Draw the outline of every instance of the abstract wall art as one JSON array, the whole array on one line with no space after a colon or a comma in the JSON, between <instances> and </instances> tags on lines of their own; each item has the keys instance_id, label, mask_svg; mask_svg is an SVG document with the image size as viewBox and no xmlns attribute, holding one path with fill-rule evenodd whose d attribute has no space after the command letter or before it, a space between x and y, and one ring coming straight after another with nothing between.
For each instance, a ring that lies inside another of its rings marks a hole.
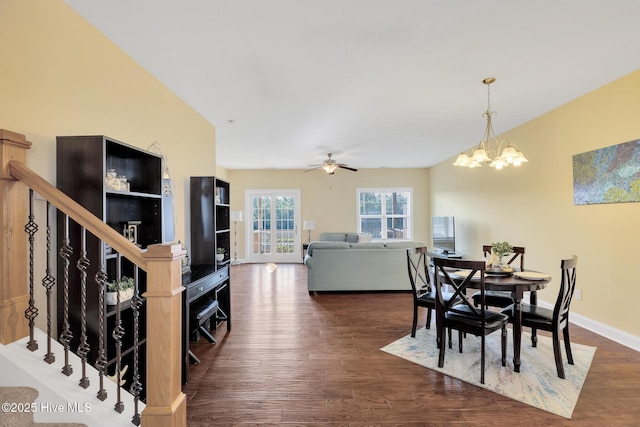
<instances>
[{"instance_id":1,"label":"abstract wall art","mask_svg":"<svg viewBox=\"0 0 640 427\"><path fill-rule=\"evenodd\" d=\"M614 203L640 202L640 139L578 154L573 156L574 205Z\"/></svg>"}]
</instances>

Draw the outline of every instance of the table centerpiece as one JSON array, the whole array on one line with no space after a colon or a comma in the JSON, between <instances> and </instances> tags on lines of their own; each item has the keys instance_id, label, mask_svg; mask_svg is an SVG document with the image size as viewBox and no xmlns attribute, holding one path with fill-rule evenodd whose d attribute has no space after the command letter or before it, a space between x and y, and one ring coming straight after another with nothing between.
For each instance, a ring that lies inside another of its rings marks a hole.
<instances>
[{"instance_id":1,"label":"table centerpiece","mask_svg":"<svg viewBox=\"0 0 640 427\"><path fill-rule=\"evenodd\" d=\"M508 254L513 253L513 247L508 241L496 242L491 244L492 259L489 267L486 272L494 273L498 273L509 274L513 273L513 270L504 259L504 256Z\"/></svg>"}]
</instances>

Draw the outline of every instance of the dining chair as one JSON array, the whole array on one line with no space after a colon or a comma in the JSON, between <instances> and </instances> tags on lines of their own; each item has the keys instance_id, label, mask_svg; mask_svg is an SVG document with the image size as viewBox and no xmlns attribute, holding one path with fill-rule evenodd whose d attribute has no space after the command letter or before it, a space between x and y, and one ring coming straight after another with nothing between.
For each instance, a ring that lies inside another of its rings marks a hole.
<instances>
[{"instance_id":1,"label":"dining chair","mask_svg":"<svg viewBox=\"0 0 640 427\"><path fill-rule=\"evenodd\" d=\"M576 274L577 258L575 255L570 259L565 259L561 261L561 271L562 275L559 292L553 309L544 308L537 305L531 305L523 303L521 306L522 326L532 328L532 347L537 347L537 341L536 332L538 329L551 332L552 336L554 355L557 373L559 378L565 379L565 374L560 345L560 335L562 331L568 363L574 365L570 344L569 325L569 316L570 306L576 283ZM513 316L513 304L502 311L503 313L508 314L511 320Z\"/></svg>"},{"instance_id":2,"label":"dining chair","mask_svg":"<svg viewBox=\"0 0 640 427\"><path fill-rule=\"evenodd\" d=\"M439 330L438 335L442 337L439 344L439 356L438 367L443 367L446 348L444 341L447 329L449 329L449 347L451 347L451 329L458 330L459 349L462 353L462 334L466 333L481 337L481 383L484 384L485 378L485 344L486 336L493 332L500 330L501 336L502 366L506 366L507 324L509 317L505 314L488 310L485 303L485 273L486 265L484 261L477 261L453 259L433 258L435 269L434 273L436 293L436 325ZM465 296L468 287L479 288L480 296L480 303L478 308ZM453 270L464 270L468 272L465 278L453 280L449 272ZM447 284L453 289L453 296L447 302L443 297L443 288Z\"/></svg>"},{"instance_id":3,"label":"dining chair","mask_svg":"<svg viewBox=\"0 0 640 427\"><path fill-rule=\"evenodd\" d=\"M505 308L514 303L510 292L504 291L487 290L485 293L485 301L488 306ZM512 256L508 259L507 263L510 267L514 261L519 260L519 267L520 271L524 271L524 259L525 249L524 247L514 246ZM485 258L491 256L491 245L483 245L483 255ZM478 306L480 297L479 291L472 295L474 305Z\"/></svg>"},{"instance_id":4,"label":"dining chair","mask_svg":"<svg viewBox=\"0 0 640 427\"><path fill-rule=\"evenodd\" d=\"M436 307L436 298L435 289L432 287L428 259L428 251L426 246L407 249L407 266L409 279L413 293L413 319L411 336L415 338L418 318L418 307L427 308L426 329L430 329L432 316L432 312ZM448 292L443 292L443 298L448 301L451 298L452 294Z\"/></svg>"}]
</instances>

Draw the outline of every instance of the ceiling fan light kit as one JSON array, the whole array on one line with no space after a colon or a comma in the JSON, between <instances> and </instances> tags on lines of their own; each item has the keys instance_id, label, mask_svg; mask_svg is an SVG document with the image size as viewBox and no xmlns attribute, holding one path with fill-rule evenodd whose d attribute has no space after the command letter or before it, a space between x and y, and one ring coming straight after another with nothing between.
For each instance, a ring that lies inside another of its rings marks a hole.
<instances>
[{"instance_id":1,"label":"ceiling fan light kit","mask_svg":"<svg viewBox=\"0 0 640 427\"><path fill-rule=\"evenodd\" d=\"M310 165L315 167L304 172L307 172L318 169L323 169L328 175L333 175L338 168L345 169L350 171L357 172L358 170L347 165L342 163L338 163L332 158L333 154L328 152L328 158L320 165Z\"/></svg>"},{"instance_id":2,"label":"ceiling fan light kit","mask_svg":"<svg viewBox=\"0 0 640 427\"><path fill-rule=\"evenodd\" d=\"M487 109L483 115L487 121L486 127L483 140L467 154L463 152L458 155L453 165L463 167L472 168L481 167L483 163L490 163L490 166L498 170L511 165L518 166L529 161L522 152L518 150L517 145L506 140L498 141L492 126L492 116L496 113L490 109L490 84L494 83L496 79L492 77L483 79L483 83L487 85L488 103Z\"/></svg>"}]
</instances>

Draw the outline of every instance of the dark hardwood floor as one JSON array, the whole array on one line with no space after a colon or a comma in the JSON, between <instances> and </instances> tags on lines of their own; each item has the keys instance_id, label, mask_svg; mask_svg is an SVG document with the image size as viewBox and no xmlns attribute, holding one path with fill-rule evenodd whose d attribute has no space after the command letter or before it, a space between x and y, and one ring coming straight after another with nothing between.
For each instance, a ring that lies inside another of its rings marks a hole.
<instances>
[{"instance_id":1,"label":"dark hardwood floor","mask_svg":"<svg viewBox=\"0 0 640 427\"><path fill-rule=\"evenodd\" d=\"M399 293L309 295L306 286L306 267L300 264L283 264L271 273L260 263L232 267L232 331L227 334L225 326L217 331L218 344L212 345L203 339L190 344L202 363L189 367L189 382L184 388L187 398L187 420L189 426L420 426L457 425L464 426L527 425L640 426L640 353L576 326L571 327L572 341L598 347L572 418L568 420L430 370L380 351L381 347L409 333L411 328L412 304L411 295Z\"/></svg>"}]
</instances>

